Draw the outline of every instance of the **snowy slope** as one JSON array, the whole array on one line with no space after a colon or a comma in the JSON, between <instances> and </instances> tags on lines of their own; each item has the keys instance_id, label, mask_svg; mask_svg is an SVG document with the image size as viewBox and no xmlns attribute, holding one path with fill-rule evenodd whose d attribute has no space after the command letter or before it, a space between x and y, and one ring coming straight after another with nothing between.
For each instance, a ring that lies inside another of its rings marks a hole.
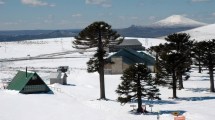
<instances>
[{"instance_id":1,"label":"snowy slope","mask_svg":"<svg viewBox=\"0 0 215 120\"><path fill-rule=\"evenodd\" d=\"M185 17L180 15L173 15L157 22L153 23L152 26L163 27L196 27L206 25L206 23L199 22Z\"/></svg>"},{"instance_id":2,"label":"snowy slope","mask_svg":"<svg viewBox=\"0 0 215 120\"><path fill-rule=\"evenodd\" d=\"M215 39L215 34L214 32L215 28L215 24L211 24L204 26L200 27L185 31L179 32L180 33L186 33L190 35L192 37L189 39L197 41L201 41ZM159 39L163 39L168 36L162 36L164 37L159 37Z\"/></svg>"},{"instance_id":3,"label":"snowy slope","mask_svg":"<svg viewBox=\"0 0 215 120\"><path fill-rule=\"evenodd\" d=\"M197 69L192 69L190 80L184 82L185 89L176 92L181 99L173 100L168 98L172 96L172 90L167 88L160 87L162 101L153 101L153 114L145 115L134 115L130 106L130 105L136 103L130 103L122 106L116 101L117 97L115 91L120 81L120 75L105 75L106 97L110 100L106 101L98 101L99 95L99 78L98 73L92 73L90 74L86 72L86 63L92 54L92 52L81 53L77 52L74 53L66 52L75 50L71 46L71 42L75 39L71 38L60 38L58 39L51 39L37 40L45 44L28 44L15 42L1 43L0 53L4 56L0 58L24 57L30 53L26 52L26 48L31 48L30 56L44 56L44 54L49 54L51 58L59 56L63 58L49 59L34 59L18 61L10 61L1 63L0 74L2 80L12 79L16 72L16 70L21 70L28 66L28 70L37 71L40 76L44 79L47 84L49 84L48 77L51 72L56 71L56 68L60 65L67 65L70 67L70 71L68 75L68 85L63 86L58 84L49 85L55 94L34 94L26 95L20 94L15 91L6 90L0 89L0 120L30 120L54 120L157 120L157 111L160 111L160 120L173 120L172 112L177 111L186 116L186 120L214 120L215 94L208 92L209 84L208 75L206 69L203 74L196 73ZM158 44L164 40L146 38L138 38L143 44L143 45L147 47ZM144 100L144 104L150 104L150 101ZM147 106L147 111L151 109ZM55 54L57 53L65 53L63 54ZM0 87L2 86L0 82Z\"/></svg>"},{"instance_id":4,"label":"snowy slope","mask_svg":"<svg viewBox=\"0 0 215 120\"><path fill-rule=\"evenodd\" d=\"M199 41L206 40L215 39L215 31L214 33L215 29L215 24L211 24L206 26L201 27L186 31L184 31L182 32L187 33L192 37L190 38L197 40L195 41Z\"/></svg>"}]
</instances>

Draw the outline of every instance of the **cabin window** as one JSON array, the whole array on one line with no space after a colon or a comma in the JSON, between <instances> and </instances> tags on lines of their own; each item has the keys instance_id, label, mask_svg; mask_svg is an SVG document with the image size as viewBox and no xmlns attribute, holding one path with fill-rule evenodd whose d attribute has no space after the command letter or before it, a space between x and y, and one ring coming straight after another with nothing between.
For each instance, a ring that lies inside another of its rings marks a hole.
<instances>
[{"instance_id":1,"label":"cabin window","mask_svg":"<svg viewBox=\"0 0 215 120\"><path fill-rule=\"evenodd\" d=\"M34 92L45 91L46 90L46 86L44 85L28 85L24 87L24 91L27 92Z\"/></svg>"}]
</instances>

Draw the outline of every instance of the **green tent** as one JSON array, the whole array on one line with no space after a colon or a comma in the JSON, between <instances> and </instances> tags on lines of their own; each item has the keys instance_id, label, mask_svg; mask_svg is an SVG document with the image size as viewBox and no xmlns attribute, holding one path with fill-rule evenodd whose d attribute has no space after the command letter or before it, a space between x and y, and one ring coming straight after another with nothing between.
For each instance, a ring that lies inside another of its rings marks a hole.
<instances>
[{"instance_id":1,"label":"green tent","mask_svg":"<svg viewBox=\"0 0 215 120\"><path fill-rule=\"evenodd\" d=\"M27 94L34 93L46 93L52 90L50 90L50 89L40 77L36 72L32 72L18 71L18 73L16 75L10 83L7 88L7 89L12 90L16 90L20 92L21 93Z\"/></svg>"}]
</instances>

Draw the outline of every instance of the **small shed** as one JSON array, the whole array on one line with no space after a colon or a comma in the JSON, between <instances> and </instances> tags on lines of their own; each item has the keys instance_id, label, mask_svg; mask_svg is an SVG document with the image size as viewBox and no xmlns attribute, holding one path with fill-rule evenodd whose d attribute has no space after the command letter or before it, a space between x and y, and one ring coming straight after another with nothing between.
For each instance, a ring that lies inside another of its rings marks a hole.
<instances>
[{"instance_id":1,"label":"small shed","mask_svg":"<svg viewBox=\"0 0 215 120\"><path fill-rule=\"evenodd\" d=\"M46 93L52 90L50 90L50 89L37 73L35 72L18 71L18 73L16 75L9 84L7 88L7 89L12 90L16 90L20 92L21 93L27 94L36 93Z\"/></svg>"},{"instance_id":2,"label":"small shed","mask_svg":"<svg viewBox=\"0 0 215 120\"><path fill-rule=\"evenodd\" d=\"M64 85L68 84L67 83L67 77L68 77L66 73L60 72L53 72L55 73L51 73L50 76L50 84L58 83Z\"/></svg>"}]
</instances>

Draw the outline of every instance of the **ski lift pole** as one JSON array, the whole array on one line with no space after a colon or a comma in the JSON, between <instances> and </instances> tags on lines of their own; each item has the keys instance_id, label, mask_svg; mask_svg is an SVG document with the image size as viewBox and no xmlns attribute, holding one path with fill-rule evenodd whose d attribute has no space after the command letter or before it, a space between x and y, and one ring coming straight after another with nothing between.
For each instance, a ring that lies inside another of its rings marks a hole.
<instances>
[{"instance_id":1,"label":"ski lift pole","mask_svg":"<svg viewBox=\"0 0 215 120\"><path fill-rule=\"evenodd\" d=\"M157 114L157 120L160 120L160 113L159 115L160 111L158 109Z\"/></svg>"}]
</instances>

